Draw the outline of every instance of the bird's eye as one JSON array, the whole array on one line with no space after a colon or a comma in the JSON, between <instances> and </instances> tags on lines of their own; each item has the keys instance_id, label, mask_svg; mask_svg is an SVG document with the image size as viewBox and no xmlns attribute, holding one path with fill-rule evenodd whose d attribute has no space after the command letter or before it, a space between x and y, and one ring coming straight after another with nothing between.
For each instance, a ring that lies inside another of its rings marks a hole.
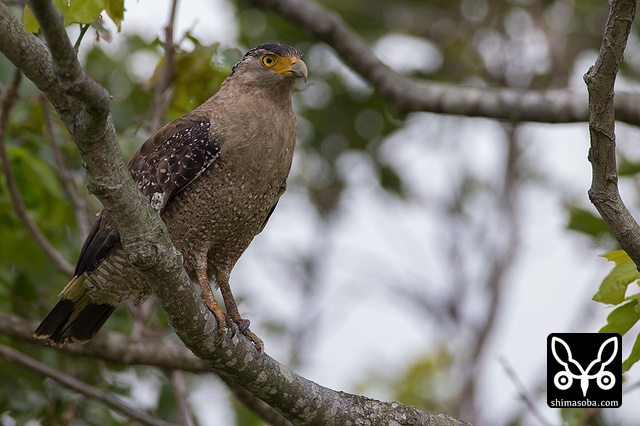
<instances>
[{"instance_id":1,"label":"bird's eye","mask_svg":"<svg viewBox=\"0 0 640 426\"><path fill-rule=\"evenodd\" d=\"M263 56L261 60L263 66L268 67L268 68L274 66L276 62L276 59L274 55L270 54L267 54Z\"/></svg>"}]
</instances>

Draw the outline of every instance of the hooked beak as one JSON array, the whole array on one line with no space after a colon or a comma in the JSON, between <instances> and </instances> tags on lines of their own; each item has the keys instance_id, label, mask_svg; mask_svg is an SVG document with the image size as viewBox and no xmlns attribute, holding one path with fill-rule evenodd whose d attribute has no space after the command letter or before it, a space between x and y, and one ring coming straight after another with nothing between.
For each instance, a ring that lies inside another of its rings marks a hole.
<instances>
[{"instance_id":1,"label":"hooked beak","mask_svg":"<svg viewBox=\"0 0 640 426\"><path fill-rule=\"evenodd\" d=\"M290 75L295 77L298 78L303 78L305 82L307 81L308 73L308 69L305 63L302 59L300 59L295 62L294 66L290 69Z\"/></svg>"}]
</instances>

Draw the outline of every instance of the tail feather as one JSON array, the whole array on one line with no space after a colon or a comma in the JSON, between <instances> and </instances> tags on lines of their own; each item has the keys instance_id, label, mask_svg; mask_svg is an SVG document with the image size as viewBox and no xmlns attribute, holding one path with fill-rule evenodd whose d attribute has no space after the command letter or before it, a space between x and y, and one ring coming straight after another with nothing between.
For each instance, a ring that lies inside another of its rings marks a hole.
<instances>
[{"instance_id":1,"label":"tail feather","mask_svg":"<svg viewBox=\"0 0 640 426\"><path fill-rule=\"evenodd\" d=\"M62 292L63 297L45 318L32 335L38 339L47 339L49 343L55 344L78 343L83 343L92 339L113 312L117 305L108 303L94 303L84 288L82 277L75 276Z\"/></svg>"}]
</instances>

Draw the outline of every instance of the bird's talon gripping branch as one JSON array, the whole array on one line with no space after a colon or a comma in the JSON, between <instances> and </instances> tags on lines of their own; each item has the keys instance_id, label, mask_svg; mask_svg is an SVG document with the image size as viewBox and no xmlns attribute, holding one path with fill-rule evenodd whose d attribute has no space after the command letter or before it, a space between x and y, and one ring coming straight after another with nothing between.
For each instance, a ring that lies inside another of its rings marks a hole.
<instances>
[{"instance_id":1,"label":"bird's talon gripping branch","mask_svg":"<svg viewBox=\"0 0 640 426\"><path fill-rule=\"evenodd\" d=\"M246 330L249 329L250 323L250 321L246 319L240 318L234 318L230 316L227 316L227 322L229 323L233 323L237 325L239 331L242 333Z\"/></svg>"}]
</instances>

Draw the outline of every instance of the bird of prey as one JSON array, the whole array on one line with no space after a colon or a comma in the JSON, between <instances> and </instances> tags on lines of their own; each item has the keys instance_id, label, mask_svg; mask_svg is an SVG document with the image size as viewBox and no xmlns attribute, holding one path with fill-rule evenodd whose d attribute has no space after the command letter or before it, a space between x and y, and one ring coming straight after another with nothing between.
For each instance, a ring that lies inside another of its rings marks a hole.
<instances>
[{"instance_id":1,"label":"bird of prey","mask_svg":"<svg viewBox=\"0 0 640 426\"><path fill-rule=\"evenodd\" d=\"M292 107L292 95L295 81L307 78L307 67L299 50L283 44L263 44L248 51L213 96L193 111L167 124L146 140L127 165L131 176L166 224L173 243L182 254L185 268L191 279L199 284L203 301L216 318L221 334L231 320L254 343L259 352L263 351L262 341L248 329L249 321L240 316L229 283L231 270L252 240L265 226L285 188L291 165L296 133L296 120ZM62 298L34 332L34 337L56 344L88 341L93 338L120 302L128 299L138 304L150 296L151 290L136 269L126 261L117 226L107 210L102 210L82 247L73 278L61 293ZM211 283L220 288L226 311L222 311L212 292Z\"/></svg>"}]
</instances>

